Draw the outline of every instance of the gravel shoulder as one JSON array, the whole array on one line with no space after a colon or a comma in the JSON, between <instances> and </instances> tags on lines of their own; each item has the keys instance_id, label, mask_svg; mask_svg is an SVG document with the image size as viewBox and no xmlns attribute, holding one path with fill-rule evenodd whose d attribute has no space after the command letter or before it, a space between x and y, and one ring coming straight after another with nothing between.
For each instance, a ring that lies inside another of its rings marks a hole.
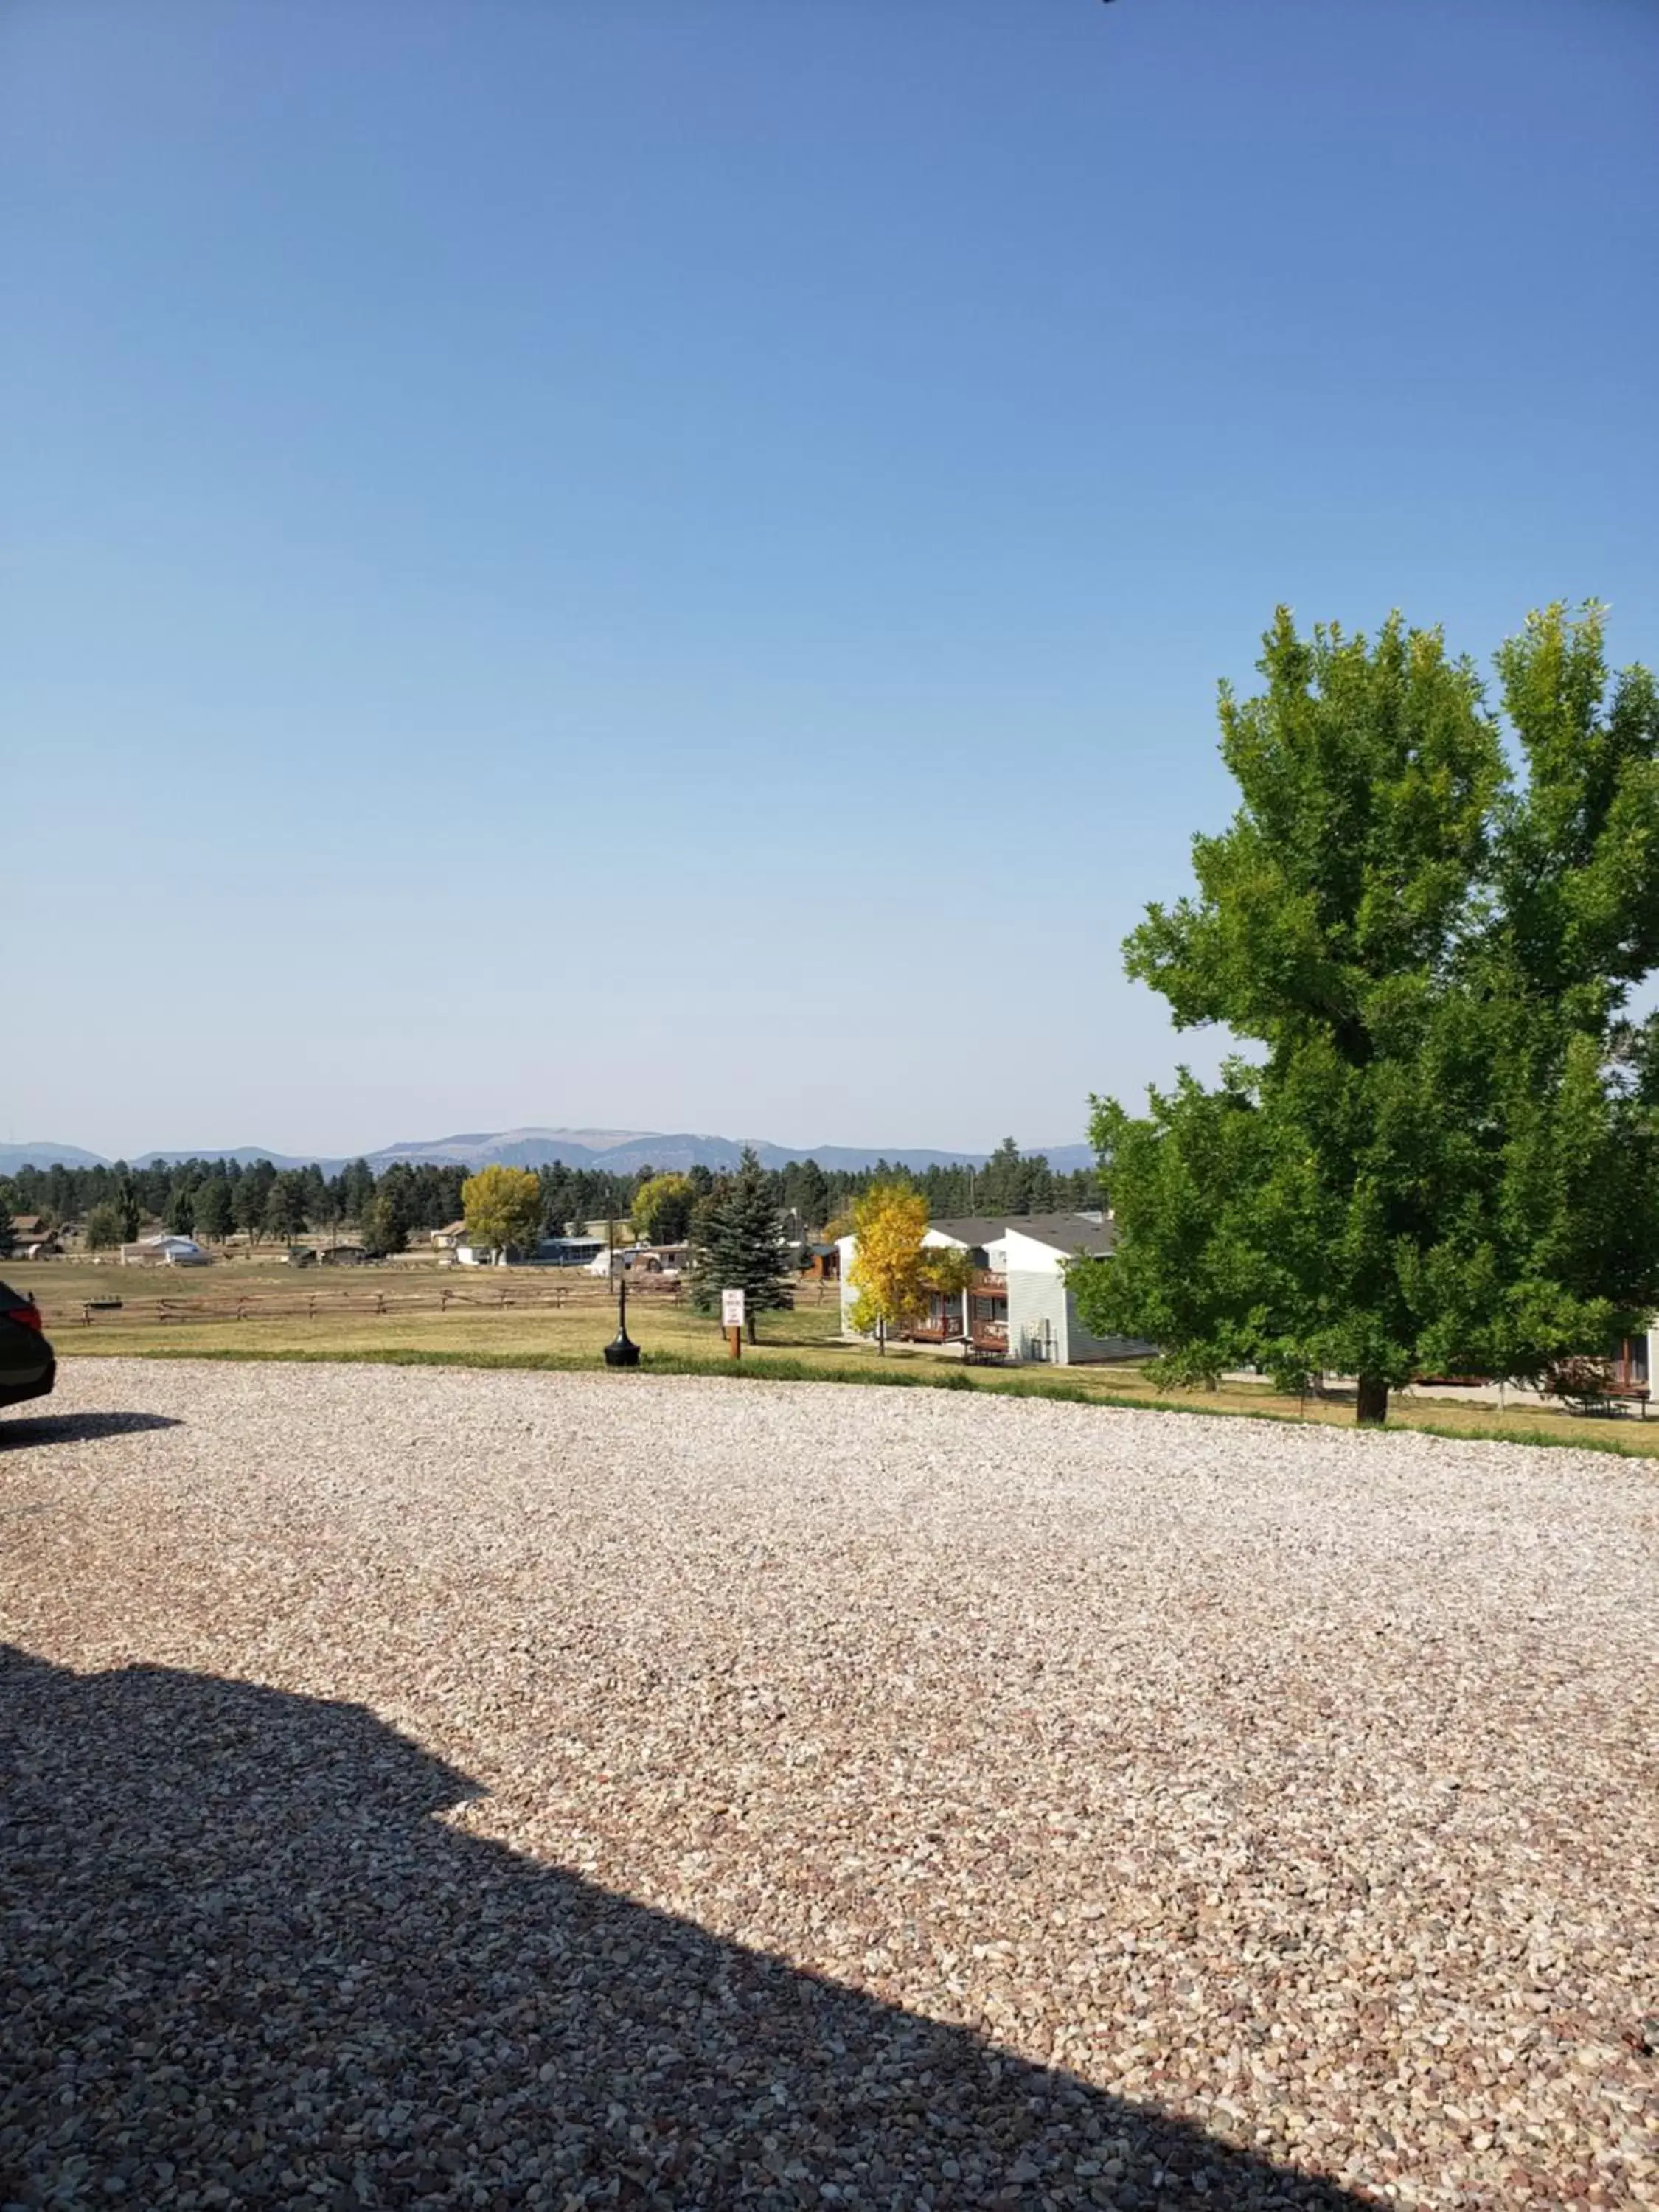
<instances>
[{"instance_id":1,"label":"gravel shoulder","mask_svg":"<svg viewBox=\"0 0 1659 2212\"><path fill-rule=\"evenodd\" d=\"M696 2205L1508 2206L1659 2206L1659 1705L1654 1663L1659 1472L1606 1455L921 1392L624 1377L108 1360L66 1365L50 1413L0 1431L0 2205Z\"/></svg>"}]
</instances>

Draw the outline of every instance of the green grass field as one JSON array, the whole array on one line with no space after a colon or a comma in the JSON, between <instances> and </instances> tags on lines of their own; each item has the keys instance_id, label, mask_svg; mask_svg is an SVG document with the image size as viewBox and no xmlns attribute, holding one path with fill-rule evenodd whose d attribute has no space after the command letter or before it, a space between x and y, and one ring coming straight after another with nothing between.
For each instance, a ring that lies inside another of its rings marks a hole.
<instances>
[{"instance_id":1,"label":"green grass field","mask_svg":"<svg viewBox=\"0 0 1659 2212\"><path fill-rule=\"evenodd\" d=\"M542 1270L442 1270L422 1260L353 1271L301 1270L254 1258L193 1270L127 1269L75 1260L5 1263L5 1280L39 1298L59 1358L111 1356L337 1360L574 1370L596 1369L614 1328L614 1304L604 1282ZM833 1287L805 1286L794 1311L762 1316L759 1339L734 1366L717 1323L658 1292L630 1296L629 1328L653 1371L957 1389L1154 1409L1352 1425L1352 1402L1339 1395L1301 1402L1256 1384L1179 1393L1157 1389L1135 1367L969 1369L930 1351L894 1345L884 1358L872 1347L838 1341L839 1310ZM1395 1397L1389 1425L1461 1437L1500 1439L1659 1456L1659 1419L1587 1419L1528 1406L1499 1415L1494 1407L1452 1400ZM119 1297L122 1310L82 1317L88 1301Z\"/></svg>"}]
</instances>

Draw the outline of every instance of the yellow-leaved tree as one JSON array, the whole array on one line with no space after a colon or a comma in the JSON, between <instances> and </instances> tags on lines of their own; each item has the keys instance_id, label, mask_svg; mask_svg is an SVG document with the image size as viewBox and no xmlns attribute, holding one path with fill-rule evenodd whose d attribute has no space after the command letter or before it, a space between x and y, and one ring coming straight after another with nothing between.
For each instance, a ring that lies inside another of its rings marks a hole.
<instances>
[{"instance_id":1,"label":"yellow-leaved tree","mask_svg":"<svg viewBox=\"0 0 1659 2212\"><path fill-rule=\"evenodd\" d=\"M934 1255L922 1245L928 1223L926 1198L905 1184L886 1183L871 1185L852 1205L852 1231L858 1242L848 1280L860 1292L850 1314L851 1325L862 1334L873 1334L884 1355L888 1334L913 1324L925 1315L933 1289Z\"/></svg>"},{"instance_id":2,"label":"yellow-leaved tree","mask_svg":"<svg viewBox=\"0 0 1659 2212\"><path fill-rule=\"evenodd\" d=\"M540 1234L544 1202L540 1180L532 1170L496 1164L487 1166L462 1183L461 1199L469 1243L489 1250L496 1264L502 1264L507 1249L533 1243Z\"/></svg>"},{"instance_id":3,"label":"yellow-leaved tree","mask_svg":"<svg viewBox=\"0 0 1659 2212\"><path fill-rule=\"evenodd\" d=\"M630 1208L630 1218L635 1232L648 1244L672 1244L684 1242L689 1237L696 1192L688 1176L665 1172L650 1178L635 1191Z\"/></svg>"}]
</instances>

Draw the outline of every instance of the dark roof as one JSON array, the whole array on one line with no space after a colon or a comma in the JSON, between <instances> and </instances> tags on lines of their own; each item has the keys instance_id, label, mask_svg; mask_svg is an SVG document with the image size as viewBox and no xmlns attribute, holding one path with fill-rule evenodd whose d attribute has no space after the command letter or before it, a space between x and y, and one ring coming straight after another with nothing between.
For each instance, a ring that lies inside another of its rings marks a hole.
<instances>
[{"instance_id":1,"label":"dark roof","mask_svg":"<svg viewBox=\"0 0 1659 2212\"><path fill-rule=\"evenodd\" d=\"M1020 1232L1054 1249L1068 1254L1099 1256L1114 1251L1117 1237L1115 1224L1111 1220L1096 1221L1073 1212L1009 1218L1005 1226L1007 1232Z\"/></svg>"},{"instance_id":2,"label":"dark roof","mask_svg":"<svg viewBox=\"0 0 1659 2212\"><path fill-rule=\"evenodd\" d=\"M1116 1242L1114 1224L1097 1221L1073 1210L1020 1216L974 1217L934 1219L928 1227L970 1247L984 1247L1014 1231L1026 1234L1061 1251L1095 1254L1112 1251Z\"/></svg>"},{"instance_id":3,"label":"dark roof","mask_svg":"<svg viewBox=\"0 0 1659 2212\"><path fill-rule=\"evenodd\" d=\"M966 1217L930 1220L929 1230L939 1232L969 1247L981 1247L1000 1237L1009 1224L1009 1217Z\"/></svg>"}]
</instances>

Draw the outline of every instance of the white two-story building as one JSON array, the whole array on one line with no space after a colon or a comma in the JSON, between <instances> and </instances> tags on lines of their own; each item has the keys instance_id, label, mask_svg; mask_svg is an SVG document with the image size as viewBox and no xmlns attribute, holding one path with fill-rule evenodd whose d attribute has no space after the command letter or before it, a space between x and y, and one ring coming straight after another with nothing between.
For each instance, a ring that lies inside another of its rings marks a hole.
<instances>
[{"instance_id":1,"label":"white two-story building","mask_svg":"<svg viewBox=\"0 0 1659 2212\"><path fill-rule=\"evenodd\" d=\"M1113 1224L1098 1212L1066 1212L1026 1216L943 1219L931 1223L923 1242L929 1246L953 1248L966 1252L973 1269L966 1291L957 1295L933 1294L927 1316L902 1334L905 1340L963 1347L978 1353L1002 1354L1013 1360L1072 1365L1146 1355L1153 1347L1132 1339L1097 1337L1083 1324L1065 1274L1067 1261L1109 1255L1115 1243ZM850 1235L839 1241L842 1330L854 1335L850 1316L860 1293L849 1280L858 1242Z\"/></svg>"}]
</instances>

